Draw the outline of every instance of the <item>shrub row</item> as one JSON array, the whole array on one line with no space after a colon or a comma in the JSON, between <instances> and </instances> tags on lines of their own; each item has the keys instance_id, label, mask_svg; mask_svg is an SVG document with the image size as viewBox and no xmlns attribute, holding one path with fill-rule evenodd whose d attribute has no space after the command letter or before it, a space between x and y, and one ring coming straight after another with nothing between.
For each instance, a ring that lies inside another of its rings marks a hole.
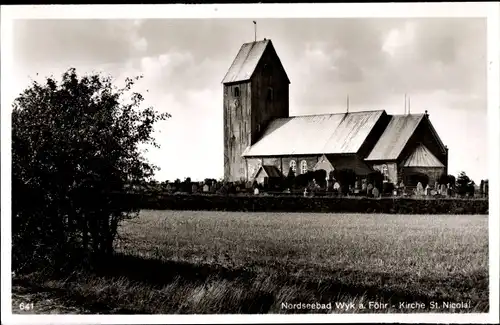
<instances>
[{"instance_id":1,"label":"shrub row","mask_svg":"<svg viewBox=\"0 0 500 325\"><path fill-rule=\"evenodd\" d=\"M280 212L334 212L357 213L382 213L405 214L488 214L488 199L465 199L451 198L429 199L403 198L387 198L345 197L314 197L292 196L231 196L194 194L192 195L180 195L144 196L127 199L128 203L139 204L141 209L176 210L202 210L225 211L244 211L255 212L259 211Z\"/></svg>"}]
</instances>

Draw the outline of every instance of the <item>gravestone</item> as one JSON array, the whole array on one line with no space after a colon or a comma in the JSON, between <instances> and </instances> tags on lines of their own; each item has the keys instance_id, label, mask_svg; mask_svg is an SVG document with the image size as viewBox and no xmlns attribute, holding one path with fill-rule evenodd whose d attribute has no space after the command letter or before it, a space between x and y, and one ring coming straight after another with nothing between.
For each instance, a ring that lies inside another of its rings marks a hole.
<instances>
[{"instance_id":1,"label":"gravestone","mask_svg":"<svg viewBox=\"0 0 500 325\"><path fill-rule=\"evenodd\" d=\"M424 194L424 190L423 186L421 182L418 182L416 189L416 195L421 196Z\"/></svg>"},{"instance_id":2,"label":"gravestone","mask_svg":"<svg viewBox=\"0 0 500 325\"><path fill-rule=\"evenodd\" d=\"M441 184L440 189L440 194L444 196L447 196L448 192L447 194L447 186L445 184Z\"/></svg>"},{"instance_id":3,"label":"gravestone","mask_svg":"<svg viewBox=\"0 0 500 325\"><path fill-rule=\"evenodd\" d=\"M203 187L203 192L209 192L210 190L210 188L208 184L205 184Z\"/></svg>"},{"instance_id":4,"label":"gravestone","mask_svg":"<svg viewBox=\"0 0 500 325\"><path fill-rule=\"evenodd\" d=\"M380 192L377 187L374 187L372 191L373 196L376 198L378 198L380 194Z\"/></svg>"}]
</instances>

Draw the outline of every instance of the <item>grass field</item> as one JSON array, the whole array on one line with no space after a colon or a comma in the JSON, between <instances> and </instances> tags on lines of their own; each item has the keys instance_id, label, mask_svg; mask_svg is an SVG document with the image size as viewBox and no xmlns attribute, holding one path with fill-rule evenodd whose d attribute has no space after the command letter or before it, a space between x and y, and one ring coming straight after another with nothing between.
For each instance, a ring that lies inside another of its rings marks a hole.
<instances>
[{"instance_id":1,"label":"grass field","mask_svg":"<svg viewBox=\"0 0 500 325\"><path fill-rule=\"evenodd\" d=\"M117 257L95 274L77 274L63 281L57 280L38 283L38 289L64 292L66 300L81 307L83 312L148 313L272 313L319 312L488 312L488 217L483 215L384 215L380 214L256 213L193 211L142 211L139 218L125 223L120 230L121 240L117 241ZM310 303L331 304L332 309L283 309L283 304ZM462 303L461 308L450 309L445 303ZM370 302L386 303L385 308L374 309L376 305ZM424 303L417 306L401 306L400 303ZM350 307L336 304L354 302Z\"/></svg>"}]
</instances>

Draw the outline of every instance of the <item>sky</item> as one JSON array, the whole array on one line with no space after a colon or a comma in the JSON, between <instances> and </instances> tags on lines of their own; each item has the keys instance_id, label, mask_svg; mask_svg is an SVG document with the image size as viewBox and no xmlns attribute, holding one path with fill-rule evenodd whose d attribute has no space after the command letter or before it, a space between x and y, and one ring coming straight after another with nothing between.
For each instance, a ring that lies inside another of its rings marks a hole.
<instances>
[{"instance_id":1,"label":"sky","mask_svg":"<svg viewBox=\"0 0 500 325\"><path fill-rule=\"evenodd\" d=\"M270 38L290 79L290 115L300 115L345 112L348 94L350 111L385 109L390 114L403 114L405 93L411 98L411 113L422 113L427 109L431 120L442 140L449 148L449 173L456 175L463 170L477 183L488 177L488 143L486 45L486 20L481 18L321 18L257 19L257 39ZM14 23L13 70L12 88L19 93L34 79L51 75L58 77L71 66L80 74L96 71L110 74L122 83L124 78L141 74L145 77L134 88L145 95L145 104L172 115L168 120L157 124L154 134L161 149L150 149L146 157L162 169L156 173L157 180L220 178L223 174L223 91L221 82L242 44L254 40L254 26L251 19L209 19L39 20L19 20Z\"/></svg>"}]
</instances>

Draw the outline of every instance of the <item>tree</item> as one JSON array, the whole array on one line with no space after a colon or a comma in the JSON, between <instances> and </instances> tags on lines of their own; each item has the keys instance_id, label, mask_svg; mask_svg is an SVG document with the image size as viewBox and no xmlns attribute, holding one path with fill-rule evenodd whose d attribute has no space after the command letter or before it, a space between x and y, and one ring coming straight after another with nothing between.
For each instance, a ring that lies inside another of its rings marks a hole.
<instances>
[{"instance_id":1,"label":"tree","mask_svg":"<svg viewBox=\"0 0 500 325\"><path fill-rule=\"evenodd\" d=\"M70 69L62 75L60 82L49 76L42 84L35 81L14 100L12 116L12 270L20 271L39 266L52 266L56 270L76 264L92 263L112 253L118 226L122 220L136 216L138 210L132 201L123 197L126 185L142 185L153 176L157 168L145 159L141 146L148 145L159 147L152 136L154 124L169 117L167 113L161 114L150 107L142 108L143 96L131 90L136 81L143 77L127 78L123 88L116 87L112 78L98 74L78 76L75 69Z\"/></svg>"},{"instance_id":2,"label":"tree","mask_svg":"<svg viewBox=\"0 0 500 325\"><path fill-rule=\"evenodd\" d=\"M474 183L472 181L466 174L463 170L458 176L456 182L456 190L458 195L464 196L471 191L470 189L472 187L470 186L474 187Z\"/></svg>"},{"instance_id":3,"label":"tree","mask_svg":"<svg viewBox=\"0 0 500 325\"><path fill-rule=\"evenodd\" d=\"M317 184L322 187L325 187L326 183L327 174L326 170L322 169L317 170L313 171L313 177Z\"/></svg>"},{"instance_id":4,"label":"tree","mask_svg":"<svg viewBox=\"0 0 500 325\"><path fill-rule=\"evenodd\" d=\"M290 167L287 175L285 179L285 186L288 188L292 188L294 186L295 180L295 173L291 167Z\"/></svg>"},{"instance_id":5,"label":"tree","mask_svg":"<svg viewBox=\"0 0 500 325\"><path fill-rule=\"evenodd\" d=\"M356 179L356 175L354 170L350 169L335 169L334 172L334 176L341 186L341 192L344 194L348 193L349 185L354 186Z\"/></svg>"},{"instance_id":6,"label":"tree","mask_svg":"<svg viewBox=\"0 0 500 325\"><path fill-rule=\"evenodd\" d=\"M450 184L450 187L455 188L456 180L455 176L451 175L442 174L439 179L438 182L439 184L443 184L445 185Z\"/></svg>"}]
</instances>

